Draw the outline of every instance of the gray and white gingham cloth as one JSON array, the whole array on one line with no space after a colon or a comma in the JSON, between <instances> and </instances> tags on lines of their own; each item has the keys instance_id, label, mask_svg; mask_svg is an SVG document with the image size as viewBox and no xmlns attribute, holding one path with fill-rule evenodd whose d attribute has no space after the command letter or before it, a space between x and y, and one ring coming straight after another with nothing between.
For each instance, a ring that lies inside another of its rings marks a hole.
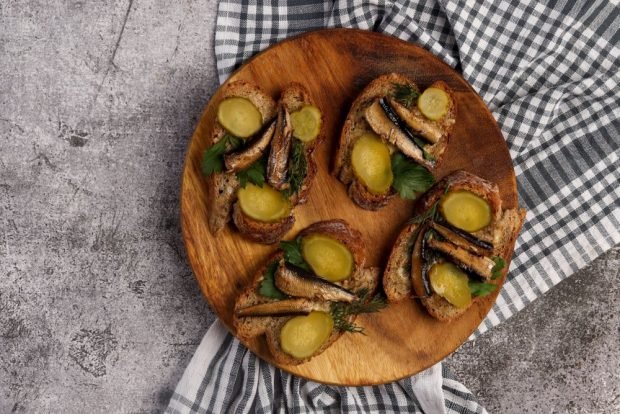
<instances>
[{"instance_id":1,"label":"gray and white gingham cloth","mask_svg":"<svg viewBox=\"0 0 620 414\"><path fill-rule=\"evenodd\" d=\"M244 61L273 43L299 33L326 27L348 27L379 31L421 45L461 72L488 105L502 129L514 161L521 203L529 212L516 248L510 273L493 309L471 338L504 321L566 277L580 269L620 241L620 12L617 0L551 0L544 3L500 0L378 1L257 1L221 0L218 11L215 50L221 82ZM208 331L170 401L168 412L376 412L393 411L437 413L485 413L463 385L454 380L440 364L417 376L380 387L329 387L291 376L262 361L234 340L217 321Z\"/></svg>"}]
</instances>

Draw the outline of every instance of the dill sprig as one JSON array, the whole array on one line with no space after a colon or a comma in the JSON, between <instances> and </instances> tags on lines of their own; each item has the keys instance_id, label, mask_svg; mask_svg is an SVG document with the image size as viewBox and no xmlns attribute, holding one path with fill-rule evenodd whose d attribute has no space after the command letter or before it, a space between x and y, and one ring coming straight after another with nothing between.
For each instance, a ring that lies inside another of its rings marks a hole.
<instances>
[{"instance_id":1,"label":"dill sprig","mask_svg":"<svg viewBox=\"0 0 620 414\"><path fill-rule=\"evenodd\" d=\"M284 195L288 198L300 191L307 174L307 164L305 156L305 150L303 142L295 138L293 139L291 155L288 166L289 170L289 175L288 179L289 183L289 188L283 191Z\"/></svg>"},{"instance_id":2,"label":"dill sprig","mask_svg":"<svg viewBox=\"0 0 620 414\"><path fill-rule=\"evenodd\" d=\"M350 316L365 313L372 313L377 312L386 307L387 303L385 297L381 295L376 295L369 300L369 289L363 289L358 292L359 299L350 303L335 303L333 304L330 312L334 321L334 327L341 331L364 334L363 328L347 320Z\"/></svg>"},{"instance_id":3,"label":"dill sprig","mask_svg":"<svg viewBox=\"0 0 620 414\"><path fill-rule=\"evenodd\" d=\"M421 94L412 87L412 86L407 84L393 83L393 95L394 99L408 108L415 102L420 95Z\"/></svg>"}]
</instances>

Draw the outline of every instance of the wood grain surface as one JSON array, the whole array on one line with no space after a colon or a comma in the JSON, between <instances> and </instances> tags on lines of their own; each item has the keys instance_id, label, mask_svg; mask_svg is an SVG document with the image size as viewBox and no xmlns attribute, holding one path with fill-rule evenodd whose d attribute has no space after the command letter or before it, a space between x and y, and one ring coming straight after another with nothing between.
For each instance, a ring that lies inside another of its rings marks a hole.
<instances>
[{"instance_id":1,"label":"wood grain surface","mask_svg":"<svg viewBox=\"0 0 620 414\"><path fill-rule=\"evenodd\" d=\"M498 183L505 208L517 207L516 181L509 152L496 122L480 98L458 73L422 48L385 35L349 29L334 29L308 33L282 42L257 55L233 74L228 81L243 79L257 83L275 98L288 82L297 81L305 85L324 113L327 138L317 153L319 171L306 204L295 209L296 224L285 238L290 239L301 229L316 221L335 218L345 219L364 235L370 265L384 266L393 242L404 222L411 216L412 202L395 199L379 212L366 211L356 206L347 196L345 187L330 174L340 128L354 98L373 79L388 72L399 72L409 77L424 88L437 80L444 80L455 92L458 108L457 123L444 158L437 172L437 179L457 169L464 169ZM477 302L458 320L443 324L428 316L419 303L412 300L390 306L379 314L364 315L357 319L368 335L346 334L322 354L300 366L279 366L288 372L319 382L343 385L363 385L387 383L419 372L444 358L462 344L481 322L496 299L497 292ZM209 232L205 182L200 171L201 154L210 145L209 138L219 97L216 91L198 123L187 152L183 176L181 200L182 229L189 260L202 291L213 309L232 332L232 314L235 298L252 279L256 269L278 245L266 246L244 240L230 225L216 238ZM263 359L273 362L262 337L244 344Z\"/></svg>"}]
</instances>

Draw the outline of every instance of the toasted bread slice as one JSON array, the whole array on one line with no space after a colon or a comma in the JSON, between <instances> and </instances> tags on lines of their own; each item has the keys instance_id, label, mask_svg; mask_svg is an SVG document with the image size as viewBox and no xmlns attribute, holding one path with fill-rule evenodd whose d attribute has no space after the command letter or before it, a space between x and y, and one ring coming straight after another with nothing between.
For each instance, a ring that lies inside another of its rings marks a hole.
<instances>
[{"instance_id":1,"label":"toasted bread slice","mask_svg":"<svg viewBox=\"0 0 620 414\"><path fill-rule=\"evenodd\" d=\"M290 123L290 115L307 105L317 106L307 90L300 83L290 83L282 92L279 102L278 117L271 145L268 164L267 179L274 187L285 190L290 188L290 175L288 171L294 153L294 140L303 146L303 152L301 156L305 159L306 173L296 192L290 196L291 204L293 208L297 205L305 202L317 169L313 154L316 147L324 139L323 127L315 139L309 142L298 141L293 137L294 131ZM270 244L279 240L293 227L295 220L293 210L291 210L291 215L275 223L266 223L255 220L244 214L236 204L233 211L233 220L239 231L251 240L261 243Z\"/></svg>"},{"instance_id":2,"label":"toasted bread slice","mask_svg":"<svg viewBox=\"0 0 620 414\"><path fill-rule=\"evenodd\" d=\"M220 173L215 173L207 177L207 191L209 207L208 215L209 227L213 233L219 232L231 218L231 209L237 197L237 191L239 187L239 182L235 173L229 172L222 172Z\"/></svg>"},{"instance_id":3,"label":"toasted bread slice","mask_svg":"<svg viewBox=\"0 0 620 414\"><path fill-rule=\"evenodd\" d=\"M236 193L239 183L234 172L230 171L214 173L207 177L207 182L209 225L212 232L217 233L224 227L231 217L232 205L236 199ZM246 81L235 81L224 85L220 95L220 102L226 98L237 97L245 98L254 104L261 114L263 125L269 125L276 115L276 102L258 86ZM211 145L215 144L221 140L227 133L216 119L213 128L211 138Z\"/></svg>"},{"instance_id":4,"label":"toasted bread slice","mask_svg":"<svg viewBox=\"0 0 620 414\"><path fill-rule=\"evenodd\" d=\"M268 152L270 162L277 152L278 173L280 181L274 187L280 190L286 190L289 186L290 177L286 174L288 167L295 154L292 148L293 132L290 123L290 115L307 105L317 106L308 92L301 84L293 83L283 90L278 105L257 86L245 81L236 81L226 85L220 95L222 100L231 97L242 97L251 101L259 110L263 118L263 128L250 141L248 146L236 152L229 149L224 157L226 171L212 174L207 178L207 186L209 201L209 224L212 232L217 233L232 218L238 230L246 237L256 242L269 244L278 241L293 227L295 221L292 209L290 215L275 223L258 221L244 214L236 201L240 184L236 174L240 171L246 169ZM301 179L297 191L290 195L291 207L305 202L317 169L313 154L316 147L325 138L322 127L319 136L310 142L299 141L302 145L301 156L305 163L305 174ZM218 143L226 134L226 130L216 121L213 129L212 144ZM268 173L267 181L270 182Z\"/></svg>"},{"instance_id":5,"label":"toasted bread slice","mask_svg":"<svg viewBox=\"0 0 620 414\"><path fill-rule=\"evenodd\" d=\"M343 184L349 186L348 194L353 201L364 209L376 210L385 206L396 193L391 189L383 194L373 194L356 177L351 166L351 152L356 141L363 135L370 132L378 134L390 147L392 151L400 151L417 163L424 166L432 172L440 162L448 143L456 118L456 100L454 94L444 82L438 81L430 86L444 90L450 98L448 111L440 121L432 121L424 117L414 104L407 108L394 99L395 85L402 85L419 94L420 90L415 83L403 75L395 73L391 73L376 78L363 90L353 103L343 126L335 159L333 172ZM406 125L415 134L427 137L429 144L424 147L424 152L394 123L390 120L378 104L380 98L386 98L388 104L400 119L401 124Z\"/></svg>"},{"instance_id":6,"label":"toasted bread slice","mask_svg":"<svg viewBox=\"0 0 620 414\"><path fill-rule=\"evenodd\" d=\"M446 192L448 187L450 191L459 190L468 190L478 195L486 200L491 208L492 220L488 227L483 230L471 234L481 240L490 239L493 245L492 251L489 255L500 257L508 263L511 257L515 241L519 233L525 217L525 209L511 209L503 210L497 185L465 171L458 171L447 176L436 184L418 200L415 210L415 215L420 216L432 209ZM458 308L434 292L428 297L424 291L417 291L412 281L412 260L413 246L418 235L420 224L419 220L407 224L396 239L383 276L383 287L390 302L396 302L414 297L419 297L422 304L433 317L443 321L452 320L463 314L468 308ZM499 283L507 275L508 267L502 269L501 277L489 283ZM472 302L479 298L474 296Z\"/></svg>"},{"instance_id":7,"label":"toasted bread slice","mask_svg":"<svg viewBox=\"0 0 620 414\"><path fill-rule=\"evenodd\" d=\"M364 267L366 260L363 241L359 232L351 228L343 220L331 220L315 223L299 233L298 237L302 237L312 234L320 234L329 236L346 245L353 255L355 264L352 275L347 279L336 284L354 293L364 289L370 292L370 298L376 291L379 283L380 269L374 267L370 268ZM340 337L343 332L335 328L330 336L312 356L302 359L295 358L283 351L280 342L280 332L285 323L293 316L262 316L240 317L235 315L233 323L237 335L245 341L264 334L268 346L275 361L281 364L294 365L300 364L321 353ZM235 305L235 312L253 305L267 303L278 302L278 300L263 296L259 292L260 287L269 266L273 263L279 263L284 256L282 252L278 251L268 259L258 271L251 285L238 296ZM331 308L331 302L325 301L312 301L308 299L301 299L304 303L318 310L329 312ZM354 314L347 319L351 323L356 319Z\"/></svg>"}]
</instances>

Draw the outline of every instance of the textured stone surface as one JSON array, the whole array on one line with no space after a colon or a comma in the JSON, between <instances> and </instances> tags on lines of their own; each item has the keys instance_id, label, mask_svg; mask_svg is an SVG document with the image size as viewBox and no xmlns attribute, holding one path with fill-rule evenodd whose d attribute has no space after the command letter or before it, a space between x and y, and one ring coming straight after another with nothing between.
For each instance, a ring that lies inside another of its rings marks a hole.
<instances>
[{"instance_id":1,"label":"textured stone surface","mask_svg":"<svg viewBox=\"0 0 620 414\"><path fill-rule=\"evenodd\" d=\"M620 307L618 303L620 292L618 284L620 273L620 245L616 247L589 266L556 286L552 290L506 322L474 341L465 344L447 360L447 364L461 381L471 389L490 413L620 413Z\"/></svg>"},{"instance_id":2,"label":"textured stone surface","mask_svg":"<svg viewBox=\"0 0 620 414\"><path fill-rule=\"evenodd\" d=\"M213 36L216 1L22 1L1 0L0 13L0 412L161 412L193 352L213 318L186 262L178 221L179 182L185 148L199 114L217 85L214 65ZM493 412L617 412L619 408L617 283L620 251L616 249L502 326L462 348L448 363Z\"/></svg>"}]
</instances>

